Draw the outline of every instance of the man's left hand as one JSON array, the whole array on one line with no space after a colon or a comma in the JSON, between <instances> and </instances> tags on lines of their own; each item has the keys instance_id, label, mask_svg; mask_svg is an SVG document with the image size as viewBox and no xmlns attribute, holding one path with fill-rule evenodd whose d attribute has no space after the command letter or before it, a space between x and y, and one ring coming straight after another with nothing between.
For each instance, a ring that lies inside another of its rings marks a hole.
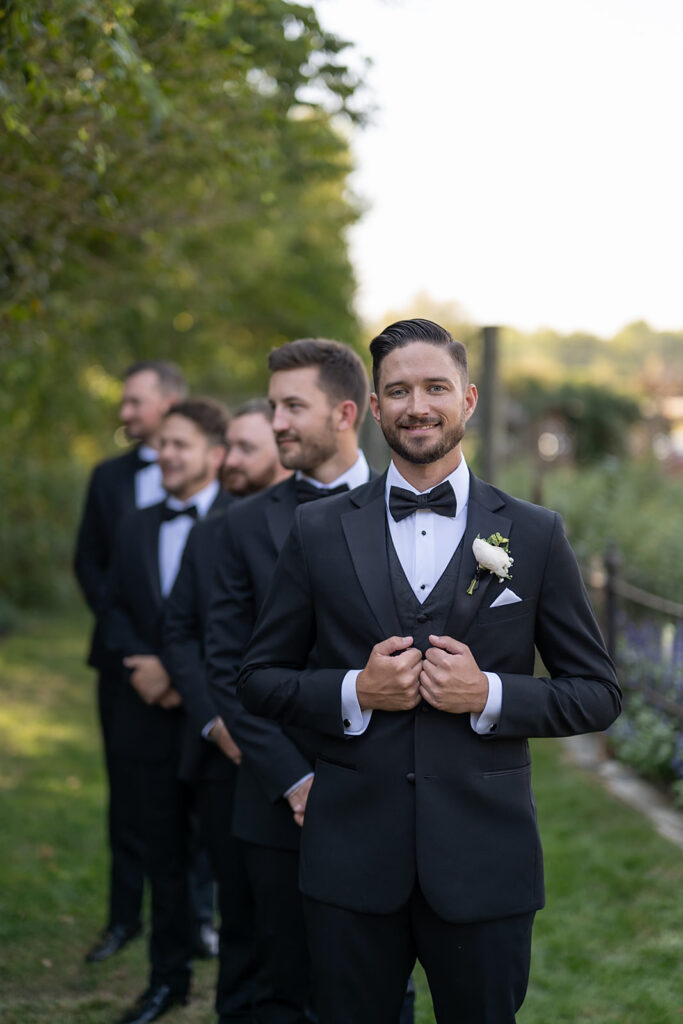
<instances>
[{"instance_id":1,"label":"man's left hand","mask_svg":"<svg viewBox=\"0 0 683 1024\"><path fill-rule=\"evenodd\" d=\"M469 713L480 713L484 710L488 695L488 679L478 666L468 646L451 637L430 635L429 640L432 645L427 651L423 660L419 682L421 697L436 709L454 714Z\"/></svg>"}]
</instances>

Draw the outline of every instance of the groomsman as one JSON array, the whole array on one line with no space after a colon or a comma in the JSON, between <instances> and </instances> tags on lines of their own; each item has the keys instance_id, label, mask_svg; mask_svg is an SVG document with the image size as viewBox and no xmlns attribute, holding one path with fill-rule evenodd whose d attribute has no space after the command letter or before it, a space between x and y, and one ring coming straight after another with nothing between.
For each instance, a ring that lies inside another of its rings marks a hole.
<instances>
[{"instance_id":1,"label":"groomsman","mask_svg":"<svg viewBox=\"0 0 683 1024\"><path fill-rule=\"evenodd\" d=\"M216 708L242 754L235 795L234 832L241 842L255 906L255 918L260 954L266 965L268 986L253 1013L258 1024L304 1024L310 1020L310 979L298 880L298 854L300 829L312 776L313 752L301 734L247 714L236 701L235 686L243 655L282 546L291 527L297 505L366 483L371 471L358 447L357 432L367 407L368 380L360 358L347 346L321 339L299 339L274 350L269 358L272 425L283 466L296 474L266 491L231 506L222 521L215 551L216 572L206 641L208 677Z\"/></svg>"},{"instance_id":2,"label":"groomsman","mask_svg":"<svg viewBox=\"0 0 683 1024\"><path fill-rule=\"evenodd\" d=\"M263 491L291 474L281 464L272 426L273 410L267 398L255 398L244 403L232 414L227 437L227 453L222 476L224 488L237 497L245 497Z\"/></svg>"},{"instance_id":3,"label":"groomsman","mask_svg":"<svg viewBox=\"0 0 683 1024\"><path fill-rule=\"evenodd\" d=\"M164 604L175 580L192 523L213 513L230 501L217 482L226 451L227 413L216 403L200 399L188 399L171 407L164 419L159 438L159 463L167 500L129 516L121 527L111 565L111 605L107 620L108 647L116 651L129 676L116 707L115 735L136 769L142 803L146 869L152 892L151 969L149 987L122 1019L127 1024L142 1024L156 1019L176 1003L185 1003L189 988L192 932L188 878L189 792L177 778L185 720L180 697L160 657Z\"/></svg>"},{"instance_id":4,"label":"groomsman","mask_svg":"<svg viewBox=\"0 0 683 1024\"><path fill-rule=\"evenodd\" d=\"M144 879L141 829L136 784L127 759L120 754L113 742L114 707L120 683L120 664L106 646L103 634L104 615L107 607L107 583L116 532L125 516L136 508L143 508L161 501L164 496L157 456L159 433L164 416L170 406L184 397L187 389L183 374L174 364L160 361L136 362L125 370L119 416L129 440L137 442L135 447L98 465L93 472L78 533L75 557L75 573L88 604L97 619L87 662L98 671L98 703L109 788L108 818L110 854L109 903L106 930L85 958L90 962L99 962L116 953L139 932Z\"/></svg>"},{"instance_id":5,"label":"groomsman","mask_svg":"<svg viewBox=\"0 0 683 1024\"><path fill-rule=\"evenodd\" d=\"M417 956L426 970L438 1024L512 1024L526 992L533 917L544 901L541 851L530 779L528 736L560 736L606 729L620 711L620 691L558 514L508 496L469 473L460 444L477 400L476 388L468 379L466 349L437 324L417 319L391 324L372 343L374 388L370 408L394 454L387 474L350 493L298 510L247 654L239 685L248 710L315 733L317 756L302 838L301 877L320 1024L390 1024L396 1018L406 980ZM536 648L548 675L534 676Z\"/></svg>"},{"instance_id":6,"label":"groomsman","mask_svg":"<svg viewBox=\"0 0 683 1024\"><path fill-rule=\"evenodd\" d=\"M195 788L202 838L208 851L217 885L220 916L219 970L215 1003L219 1024L230 1024L251 1020L252 1005L256 1000L256 961L253 930L253 904L241 843L230 834L236 773L241 753L222 722L206 680L204 645L211 585L216 561L222 516L216 513L197 523L189 534L178 575L165 606L162 659L182 697L184 709L188 717L180 776ZM227 432L228 450L222 481L234 493L254 493L291 475L281 465L272 430L272 408L267 400L255 399L238 408L232 418Z\"/></svg>"}]
</instances>

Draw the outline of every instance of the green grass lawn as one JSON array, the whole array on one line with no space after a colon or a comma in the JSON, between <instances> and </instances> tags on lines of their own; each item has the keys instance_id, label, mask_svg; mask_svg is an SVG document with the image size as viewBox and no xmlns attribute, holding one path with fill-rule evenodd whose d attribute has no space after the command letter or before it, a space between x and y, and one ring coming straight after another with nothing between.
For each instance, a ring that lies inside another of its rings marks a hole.
<instances>
[{"instance_id":1,"label":"green grass lawn","mask_svg":"<svg viewBox=\"0 0 683 1024\"><path fill-rule=\"evenodd\" d=\"M34 619L0 644L0 674L3 697L0 707L0 1020L5 1024L92 1024L113 1021L146 984L147 960L144 940L138 940L111 962L87 968L82 955L104 921L106 862L105 845L104 778L94 700L94 676L82 663L88 624L85 614L69 613L58 617ZM534 780L546 856L548 908L538 915L535 928L530 988L519 1024L609 1024L683 1024L683 855L631 810L612 800L589 776L563 763L559 745L544 741L534 743ZM211 1006L215 964L198 964L192 1003L164 1019L191 1024L214 1022ZM418 1024L432 1024L433 1016L424 980L418 969Z\"/></svg>"}]
</instances>

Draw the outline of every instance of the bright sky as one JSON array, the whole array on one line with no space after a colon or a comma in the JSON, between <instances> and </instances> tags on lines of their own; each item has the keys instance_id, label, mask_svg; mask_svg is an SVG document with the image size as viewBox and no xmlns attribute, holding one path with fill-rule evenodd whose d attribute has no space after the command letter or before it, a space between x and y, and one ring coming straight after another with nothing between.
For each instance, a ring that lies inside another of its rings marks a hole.
<instances>
[{"instance_id":1,"label":"bright sky","mask_svg":"<svg viewBox=\"0 0 683 1024\"><path fill-rule=\"evenodd\" d=\"M404 308L418 292L461 304L475 322L509 324L526 330L545 325L562 331L585 330L609 336L632 320L647 319L656 328L683 329L683 0L321 0L315 5L324 26L349 39L373 62L366 97L376 106L371 125L352 137L358 168L352 185L369 209L350 239L359 284L358 309L364 317L374 319L392 308Z\"/></svg>"}]
</instances>

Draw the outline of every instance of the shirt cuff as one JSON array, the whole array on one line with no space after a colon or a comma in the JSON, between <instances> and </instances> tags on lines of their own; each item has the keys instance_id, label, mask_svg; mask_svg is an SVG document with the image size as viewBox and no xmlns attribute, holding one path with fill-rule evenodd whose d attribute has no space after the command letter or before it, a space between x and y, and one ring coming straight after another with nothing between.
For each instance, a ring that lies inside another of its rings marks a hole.
<instances>
[{"instance_id":1,"label":"shirt cuff","mask_svg":"<svg viewBox=\"0 0 683 1024\"><path fill-rule=\"evenodd\" d=\"M502 709L502 682L499 675L495 673L485 672L489 685L488 696L485 707L480 714L470 713L470 723L473 730L479 735L486 735L495 733L499 722Z\"/></svg>"},{"instance_id":2,"label":"shirt cuff","mask_svg":"<svg viewBox=\"0 0 683 1024\"><path fill-rule=\"evenodd\" d=\"M314 772L309 772L300 779L293 785L288 788L283 794L283 797L286 798L290 795L302 784L309 779L314 777Z\"/></svg>"},{"instance_id":3,"label":"shirt cuff","mask_svg":"<svg viewBox=\"0 0 683 1024\"><path fill-rule=\"evenodd\" d=\"M361 710L356 693L356 681L362 670L351 670L346 673L342 682L341 693L341 711L344 730L345 735L352 736L362 735L368 727L373 709Z\"/></svg>"},{"instance_id":4,"label":"shirt cuff","mask_svg":"<svg viewBox=\"0 0 683 1024\"><path fill-rule=\"evenodd\" d=\"M211 730L212 730L218 720L219 716L215 716L201 729L201 736L206 740L213 742L210 737Z\"/></svg>"}]
</instances>

